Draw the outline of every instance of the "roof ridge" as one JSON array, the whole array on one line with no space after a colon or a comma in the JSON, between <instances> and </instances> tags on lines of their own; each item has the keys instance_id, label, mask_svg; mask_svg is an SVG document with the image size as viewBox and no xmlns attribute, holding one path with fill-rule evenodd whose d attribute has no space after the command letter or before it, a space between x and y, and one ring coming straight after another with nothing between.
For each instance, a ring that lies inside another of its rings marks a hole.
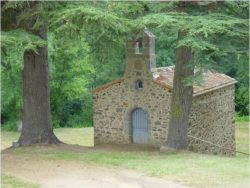
<instances>
[{"instance_id":1,"label":"roof ridge","mask_svg":"<svg viewBox=\"0 0 250 188\"><path fill-rule=\"evenodd\" d=\"M237 83L237 80L227 75L214 70L207 69L206 71L202 72L204 80L204 83L201 85L194 84L194 96L197 96L211 91L225 87ZM153 76L154 82L172 91L173 85L174 69L172 69L176 66L167 66L165 67L161 67L155 68L151 70Z\"/></svg>"},{"instance_id":2,"label":"roof ridge","mask_svg":"<svg viewBox=\"0 0 250 188\"><path fill-rule=\"evenodd\" d=\"M122 78L117 79L109 82L105 84L100 86L93 89L92 90L93 93L97 93L98 92L106 89L112 86L113 85L120 83L124 81L124 80L123 76Z\"/></svg>"}]
</instances>

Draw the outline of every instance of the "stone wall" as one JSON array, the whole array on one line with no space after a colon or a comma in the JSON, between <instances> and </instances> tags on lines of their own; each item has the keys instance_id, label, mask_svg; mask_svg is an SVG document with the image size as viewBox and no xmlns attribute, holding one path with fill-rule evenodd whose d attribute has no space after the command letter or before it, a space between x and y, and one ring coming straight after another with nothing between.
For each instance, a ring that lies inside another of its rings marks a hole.
<instances>
[{"instance_id":1,"label":"stone wall","mask_svg":"<svg viewBox=\"0 0 250 188\"><path fill-rule=\"evenodd\" d=\"M138 108L142 108L148 115L148 120L150 136L150 142L154 145L159 145L164 142L167 134L167 130L169 121L170 99L171 93L165 88L161 86L154 83L150 77L142 79L144 87L142 90L137 90L133 84L136 80L131 81L127 76L123 82L114 84L110 88L99 91L93 94L94 102L93 104L94 116L95 144L102 143L108 143L127 144L132 143L131 116L132 111Z\"/></svg>"},{"instance_id":2,"label":"stone wall","mask_svg":"<svg viewBox=\"0 0 250 188\"><path fill-rule=\"evenodd\" d=\"M132 143L131 116L131 112L137 108L141 108L147 112L149 125L150 139L150 143L154 146L160 146L166 140L168 129L171 93L167 89L160 86L153 82L151 78L147 77L143 80L144 86L143 90L138 90L131 86L132 81L130 79L136 76L131 75L128 77L124 77L122 82L115 83L110 87L104 89L93 94L94 102L94 120L95 144L104 143L127 144ZM188 146L189 150L196 152L215 154L222 154L231 155L235 153L234 107L234 86L232 85L198 96L194 97L191 111L190 122L190 126L188 132L189 135L218 145L227 148L231 148L232 151L220 148L189 137L188 140Z\"/></svg>"},{"instance_id":3,"label":"stone wall","mask_svg":"<svg viewBox=\"0 0 250 188\"><path fill-rule=\"evenodd\" d=\"M234 84L220 89L209 92L205 94L194 97L190 117L190 123L188 133L188 135L213 143L224 148L221 148L201 141L190 137L188 139L189 147L188 145L189 150L197 152L215 154L235 155L235 138L234 101ZM228 148L232 150L224 149Z\"/></svg>"}]
</instances>

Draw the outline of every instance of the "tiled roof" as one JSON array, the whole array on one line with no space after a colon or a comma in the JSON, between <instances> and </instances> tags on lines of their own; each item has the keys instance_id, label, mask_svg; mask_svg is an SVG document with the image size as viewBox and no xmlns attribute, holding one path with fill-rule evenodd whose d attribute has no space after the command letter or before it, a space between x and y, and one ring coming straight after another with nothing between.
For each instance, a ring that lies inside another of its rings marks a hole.
<instances>
[{"instance_id":1,"label":"tiled roof","mask_svg":"<svg viewBox=\"0 0 250 188\"><path fill-rule=\"evenodd\" d=\"M204 72L203 75L204 83L201 85L194 85L194 93L193 95L195 96L214 90L230 85L235 84L237 81L234 79L224 74L219 73L215 72L207 71L208 72ZM174 70L174 66L169 66L171 67L163 67L151 69L153 76L155 82L163 86L169 88L167 89L172 89L173 85Z\"/></svg>"},{"instance_id":2,"label":"tiled roof","mask_svg":"<svg viewBox=\"0 0 250 188\"><path fill-rule=\"evenodd\" d=\"M203 73L204 84L200 85L194 85L194 96L200 95L207 92L211 91L230 85L234 84L238 81L224 74L219 73L215 72L208 71ZM171 91L173 87L174 67L175 66L171 66L167 67L163 67L150 69L153 75L154 82L166 88ZM116 84L118 84L124 81L124 77L119 79L115 80L96 88L91 91L95 93L106 89Z\"/></svg>"}]
</instances>

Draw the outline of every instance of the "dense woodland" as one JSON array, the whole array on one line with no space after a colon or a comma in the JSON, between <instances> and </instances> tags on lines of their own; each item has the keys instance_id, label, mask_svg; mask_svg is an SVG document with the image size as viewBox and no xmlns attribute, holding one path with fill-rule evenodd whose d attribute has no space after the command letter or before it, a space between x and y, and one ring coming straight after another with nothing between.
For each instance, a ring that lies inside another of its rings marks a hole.
<instances>
[{"instance_id":1,"label":"dense woodland","mask_svg":"<svg viewBox=\"0 0 250 188\"><path fill-rule=\"evenodd\" d=\"M152 3L148 2L68 2L39 2L34 5L26 1L20 2L2 3L2 31L1 38L2 42L1 53L1 80L2 85L1 96L2 100L1 119L1 125L3 130L16 130L16 121L21 120L23 115L23 97L22 79L24 59L23 55L26 50L37 52L37 47L48 46L49 81L52 122L53 127L77 127L92 126L92 102L91 89L122 76L124 71L126 41L131 34L146 27L156 35L156 61L158 67L174 65L176 61L176 48L181 44L177 42L178 32L180 28L189 32L180 43L192 49L194 59L189 65L197 67L199 71L192 77L185 79L202 85L201 73L208 69L222 72L234 78L238 81L236 85L236 95L235 99L237 116L248 116L249 110L249 59L249 37L248 30L249 8L248 2L233 2L221 1L193 3L179 2ZM45 23L47 28L47 40L41 39L22 25L33 16L37 17L32 27L36 29Z\"/></svg>"}]
</instances>

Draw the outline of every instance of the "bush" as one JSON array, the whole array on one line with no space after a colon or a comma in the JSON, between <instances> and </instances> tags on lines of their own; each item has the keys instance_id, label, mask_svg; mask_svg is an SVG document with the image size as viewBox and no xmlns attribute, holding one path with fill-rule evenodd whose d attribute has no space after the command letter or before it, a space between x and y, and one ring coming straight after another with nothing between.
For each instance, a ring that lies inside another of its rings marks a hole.
<instances>
[{"instance_id":1,"label":"bush","mask_svg":"<svg viewBox=\"0 0 250 188\"><path fill-rule=\"evenodd\" d=\"M16 121L11 120L13 121L8 121L3 124L1 124L1 130L4 131L17 131Z\"/></svg>"},{"instance_id":2,"label":"bush","mask_svg":"<svg viewBox=\"0 0 250 188\"><path fill-rule=\"evenodd\" d=\"M250 88L246 87L241 86L243 87L238 87L236 90L236 95L235 100L236 104L235 108L237 113L238 113L239 116L248 116L249 114L249 89Z\"/></svg>"},{"instance_id":3,"label":"bush","mask_svg":"<svg viewBox=\"0 0 250 188\"><path fill-rule=\"evenodd\" d=\"M83 110L82 108L83 112L82 114L83 124L84 124L83 127L89 127L93 126L93 117L92 96L91 94L87 94L89 95L85 96L84 101Z\"/></svg>"},{"instance_id":4,"label":"bush","mask_svg":"<svg viewBox=\"0 0 250 188\"><path fill-rule=\"evenodd\" d=\"M75 117L80 115L82 108L83 105L81 100L74 100L72 101L67 101L63 104L61 109L58 115L58 118L60 127L72 127L79 122L75 122Z\"/></svg>"},{"instance_id":5,"label":"bush","mask_svg":"<svg viewBox=\"0 0 250 188\"><path fill-rule=\"evenodd\" d=\"M249 120L249 116L242 116L238 113L237 112L235 118L236 122L248 122Z\"/></svg>"},{"instance_id":6,"label":"bush","mask_svg":"<svg viewBox=\"0 0 250 188\"><path fill-rule=\"evenodd\" d=\"M61 109L59 112L58 116L54 118L54 124L59 126L60 127L91 127L93 123L92 116L93 112L92 111L92 97L90 93L89 93L82 99L76 99L71 101L67 101L63 104Z\"/></svg>"}]
</instances>

